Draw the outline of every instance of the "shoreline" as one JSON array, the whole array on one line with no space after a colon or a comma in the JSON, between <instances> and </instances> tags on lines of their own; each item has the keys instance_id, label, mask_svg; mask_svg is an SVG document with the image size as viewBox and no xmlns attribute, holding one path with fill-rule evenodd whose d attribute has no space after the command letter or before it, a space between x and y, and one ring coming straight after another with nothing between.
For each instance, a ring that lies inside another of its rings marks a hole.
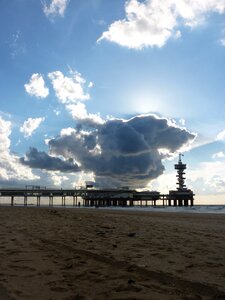
<instances>
[{"instance_id":1,"label":"shoreline","mask_svg":"<svg viewBox=\"0 0 225 300\"><path fill-rule=\"evenodd\" d=\"M25 208L21 207L0 207L0 223L1 227L0 238L0 261L1 267L0 284L12 299L18 300L83 299L103 300L108 299L172 299L216 299L220 297L225 297L224 278L225 264L223 254L225 250L225 214L205 214L175 213L98 209L70 209L34 207ZM2 300L12 300L9 297Z\"/></svg>"},{"instance_id":2,"label":"shoreline","mask_svg":"<svg viewBox=\"0 0 225 300\"><path fill-rule=\"evenodd\" d=\"M88 206L90 207L80 206L81 207L70 205L66 205L64 206L60 204L52 206L46 205L37 206L34 204L29 204L25 206L22 204L14 204L12 207L10 204L0 203L0 208L3 207L9 208L10 207L22 208L20 207L29 208L33 208L40 209L38 208L51 209L70 209L79 210L81 209L93 211L94 210L116 211L133 212L138 212L161 213L159 212L168 213L173 213L204 214L225 214L225 205L211 205L207 204L203 205L195 205L191 207L189 206L185 207L173 206L160 206L162 205L156 206L135 206L131 207L121 206L104 206L94 207Z\"/></svg>"}]
</instances>

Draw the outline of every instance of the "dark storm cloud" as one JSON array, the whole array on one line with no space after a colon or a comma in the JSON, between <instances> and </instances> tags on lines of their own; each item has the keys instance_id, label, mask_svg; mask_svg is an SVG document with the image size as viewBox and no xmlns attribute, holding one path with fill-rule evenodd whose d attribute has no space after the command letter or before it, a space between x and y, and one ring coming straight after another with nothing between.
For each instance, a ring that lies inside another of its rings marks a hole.
<instances>
[{"instance_id":1,"label":"dark storm cloud","mask_svg":"<svg viewBox=\"0 0 225 300\"><path fill-rule=\"evenodd\" d=\"M35 148L30 147L29 151L26 154L25 158L20 158L20 162L24 165L26 165L32 168L43 169L51 171L58 171L70 173L76 172L80 171L80 170L77 164L74 164L73 159L68 159L64 161L59 158L53 157L42 151L39 151Z\"/></svg>"},{"instance_id":2,"label":"dark storm cloud","mask_svg":"<svg viewBox=\"0 0 225 300\"><path fill-rule=\"evenodd\" d=\"M56 155L62 155L67 159L72 157L81 164L81 169L85 171L90 171L94 173L97 181L107 182L111 185L117 186L121 185L144 186L148 181L157 177L163 173L164 167L161 160L166 157L159 153L159 149L163 148L168 150L171 153L177 152L180 148L194 139L195 135L182 128L176 126L172 124L165 118L159 118L154 115L142 115L126 121L118 119L110 120L96 127L88 133L80 129L69 134L59 136L49 141L50 151Z\"/></svg>"}]
</instances>

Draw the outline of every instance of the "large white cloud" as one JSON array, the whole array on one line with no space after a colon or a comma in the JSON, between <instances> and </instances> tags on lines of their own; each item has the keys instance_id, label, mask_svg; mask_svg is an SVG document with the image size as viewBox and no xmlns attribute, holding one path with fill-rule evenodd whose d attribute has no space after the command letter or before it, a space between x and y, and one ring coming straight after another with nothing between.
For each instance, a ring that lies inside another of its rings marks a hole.
<instances>
[{"instance_id":1,"label":"large white cloud","mask_svg":"<svg viewBox=\"0 0 225 300\"><path fill-rule=\"evenodd\" d=\"M225 9L225 0L148 0L144 1L132 0L127 0L125 6L126 17L124 19L116 21L109 26L108 30L104 32L98 41L105 39L118 44L129 48L140 49L144 47L154 47L152 46L162 47L171 38L179 38L181 35L181 30L182 26L194 27L204 22L209 13L217 13L222 14Z\"/></svg>"},{"instance_id":2,"label":"large white cloud","mask_svg":"<svg viewBox=\"0 0 225 300\"><path fill-rule=\"evenodd\" d=\"M57 98L58 98L59 102L65 105L66 108L75 120L81 122L101 124L105 122L100 116L100 114L94 114L88 113L85 104L80 102L82 101L90 99L90 95L87 91L94 86L94 83L92 82L87 83L80 73L76 71L70 70L70 77L66 76L60 71L56 71L48 73L48 78L50 79ZM45 85L44 79L41 74L36 73L32 75L29 83L24 85L27 92L31 95L44 98L49 95L49 89ZM33 119L29 119L29 123L27 120L21 128L21 132L24 132L27 137L33 133L32 129L37 122ZM58 116L61 111L55 110L54 111Z\"/></svg>"},{"instance_id":3,"label":"large white cloud","mask_svg":"<svg viewBox=\"0 0 225 300\"><path fill-rule=\"evenodd\" d=\"M89 123L94 124L101 124L105 122L100 116L100 114L94 114L88 113L85 104L80 102L82 101L90 99L90 94L86 91L94 86L93 82L86 83L86 81L79 72L70 70L70 77L65 76L61 71L57 71L49 73L48 76L51 81L57 97L60 102L64 104L66 108L72 116L76 121Z\"/></svg>"},{"instance_id":4,"label":"large white cloud","mask_svg":"<svg viewBox=\"0 0 225 300\"><path fill-rule=\"evenodd\" d=\"M13 155L10 151L10 147L11 141L10 143L11 126L11 122L7 121L5 121L1 116L0 119L0 182L18 182L22 180L34 180L39 178L40 177L34 175L31 170L31 169L25 166L20 163L20 158L14 154Z\"/></svg>"},{"instance_id":5,"label":"large white cloud","mask_svg":"<svg viewBox=\"0 0 225 300\"><path fill-rule=\"evenodd\" d=\"M66 107L67 109L71 114L73 118L74 119L80 122L85 122L86 124L89 123L102 124L105 122L101 117L99 114L96 114L88 113L86 107L84 103L78 102L79 103L67 105Z\"/></svg>"},{"instance_id":6,"label":"large white cloud","mask_svg":"<svg viewBox=\"0 0 225 300\"><path fill-rule=\"evenodd\" d=\"M33 133L40 125L45 119L44 117L41 117L37 118L28 118L23 124L20 129L20 132L23 133L25 137L30 137Z\"/></svg>"},{"instance_id":7,"label":"large white cloud","mask_svg":"<svg viewBox=\"0 0 225 300\"><path fill-rule=\"evenodd\" d=\"M51 81L57 97L61 103L68 104L75 103L78 101L86 100L90 98L89 94L85 92L85 85L86 81L81 75L81 74L76 71L75 72L71 71L71 77L64 76L64 74L60 71L56 71L49 73L48 76ZM93 85L91 84L90 88Z\"/></svg>"},{"instance_id":8,"label":"large white cloud","mask_svg":"<svg viewBox=\"0 0 225 300\"><path fill-rule=\"evenodd\" d=\"M27 93L33 96L40 98L46 98L49 94L49 89L45 86L45 82L42 75L37 73L36 73L31 76L29 83L25 84L24 86Z\"/></svg>"},{"instance_id":9,"label":"large white cloud","mask_svg":"<svg viewBox=\"0 0 225 300\"><path fill-rule=\"evenodd\" d=\"M46 16L49 17L64 16L65 11L67 6L69 2L69 0L53 0L47 1L45 0L43 3L43 10Z\"/></svg>"}]
</instances>

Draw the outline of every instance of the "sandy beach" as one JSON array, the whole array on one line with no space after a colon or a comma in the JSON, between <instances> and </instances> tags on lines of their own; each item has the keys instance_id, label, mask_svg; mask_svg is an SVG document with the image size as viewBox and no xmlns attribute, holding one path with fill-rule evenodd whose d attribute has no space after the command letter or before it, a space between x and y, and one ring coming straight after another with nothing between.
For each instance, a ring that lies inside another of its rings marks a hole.
<instances>
[{"instance_id":1,"label":"sandy beach","mask_svg":"<svg viewBox=\"0 0 225 300\"><path fill-rule=\"evenodd\" d=\"M212 214L166 213L117 211L97 209L72 209L8 207L0 207L0 222L1 226L0 237L0 300L17 299L49 300L57 299L74 300L97 299L225 299L225 286L224 282L225 272L225 215Z\"/></svg>"}]
</instances>

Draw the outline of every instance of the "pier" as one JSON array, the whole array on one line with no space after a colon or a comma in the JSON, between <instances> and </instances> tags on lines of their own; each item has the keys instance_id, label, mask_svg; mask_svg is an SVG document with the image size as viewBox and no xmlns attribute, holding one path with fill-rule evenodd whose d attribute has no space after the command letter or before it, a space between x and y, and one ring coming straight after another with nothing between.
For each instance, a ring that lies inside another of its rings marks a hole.
<instances>
[{"instance_id":1,"label":"pier","mask_svg":"<svg viewBox=\"0 0 225 300\"><path fill-rule=\"evenodd\" d=\"M35 202L36 206L38 207L42 205L42 201L47 199L48 205L52 208L56 203L56 198L58 205L61 201L61 206L67 206L68 204L67 200L72 198L72 202L70 206L79 207L79 206L88 207L109 207L113 206L115 207L122 206L120 207L145 206L154 206L158 205L167 206L177 206L176 200L171 199L171 194L161 194L158 192L151 191L139 192L135 190L105 189L100 190L83 188L84 189L0 189L0 198L9 199L4 203L13 206L15 205L15 199L21 199L24 206L28 206L30 201ZM189 203L187 201L182 203L178 203L179 206L193 205L193 202ZM184 194L179 195L184 198ZM189 193L186 197L190 198Z\"/></svg>"},{"instance_id":2,"label":"pier","mask_svg":"<svg viewBox=\"0 0 225 300\"><path fill-rule=\"evenodd\" d=\"M38 188L36 185L34 188L16 189L6 188L8 189L0 189L0 198L8 199L8 204L14 207L15 203L15 199L22 199L24 207L28 205L28 199L32 199L33 203L35 199L36 206L41 206L43 199L47 200L49 206L54 206L56 197L59 204L59 199L61 199L61 205L66 207L67 203L67 199L72 197L72 206L81 206L88 207L93 206L97 207L102 206L130 206L139 205L143 206L156 205L156 201L160 199L160 195L159 192L138 192L135 190L111 189L103 189L97 190L84 187L85 188L65 189L56 189Z\"/></svg>"},{"instance_id":3,"label":"pier","mask_svg":"<svg viewBox=\"0 0 225 300\"><path fill-rule=\"evenodd\" d=\"M5 188L0 189L0 198L8 199L7 205L15 206L15 199L22 199L23 205L28 207L30 199L35 200L36 206L41 206L43 199L47 200L50 207L55 206L55 199L59 204L59 198L61 201L61 205L66 207L68 198L72 199L72 206L77 207L81 206L86 207L109 207L113 206L116 207L120 206L124 207L141 206L154 206L158 205L167 206L194 206L194 192L186 188L184 173L185 175L186 164L183 164L181 158L182 154L180 154L178 164L175 164L175 169L177 170L178 186L177 190L172 190L167 194L162 194L157 191L138 191L134 189L125 188L117 189L97 189L90 185L86 185L86 187L76 187L73 189L52 189L35 185L34 186L28 185L24 188Z\"/></svg>"}]
</instances>

